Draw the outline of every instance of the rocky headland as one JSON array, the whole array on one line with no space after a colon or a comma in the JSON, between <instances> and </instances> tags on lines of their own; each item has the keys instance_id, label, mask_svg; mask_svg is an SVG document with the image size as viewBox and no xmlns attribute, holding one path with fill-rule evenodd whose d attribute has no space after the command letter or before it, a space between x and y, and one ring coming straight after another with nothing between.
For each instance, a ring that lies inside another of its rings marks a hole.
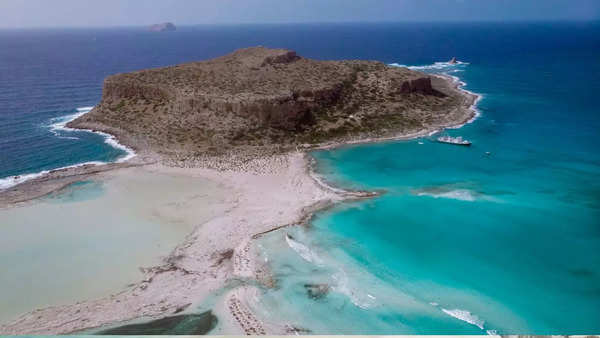
<instances>
[{"instance_id":1,"label":"rocky headland","mask_svg":"<svg viewBox=\"0 0 600 338\"><path fill-rule=\"evenodd\" d=\"M188 162L207 157L235 156L243 158L284 153L291 150L317 147L323 144L407 135L461 123L471 118L473 113L470 109L475 97L458 90L450 80L399 67L392 67L376 61L321 61L304 58L289 50L256 47L239 50L215 59L110 76L105 80L102 100L91 112L69 123L69 127L97 130L116 135L120 141L139 152L155 154L167 161Z\"/></svg>"}]
</instances>

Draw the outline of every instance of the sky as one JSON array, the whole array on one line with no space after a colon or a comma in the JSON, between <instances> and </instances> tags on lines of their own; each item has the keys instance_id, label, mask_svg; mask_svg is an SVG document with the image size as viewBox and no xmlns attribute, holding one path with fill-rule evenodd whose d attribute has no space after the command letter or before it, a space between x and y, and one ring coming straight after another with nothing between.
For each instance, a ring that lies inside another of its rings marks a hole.
<instances>
[{"instance_id":1,"label":"sky","mask_svg":"<svg viewBox=\"0 0 600 338\"><path fill-rule=\"evenodd\" d=\"M600 20L600 0L0 0L0 28L61 27L136 26L169 21L179 25L249 23L351 22L404 21L503 21L526 20Z\"/></svg>"}]
</instances>

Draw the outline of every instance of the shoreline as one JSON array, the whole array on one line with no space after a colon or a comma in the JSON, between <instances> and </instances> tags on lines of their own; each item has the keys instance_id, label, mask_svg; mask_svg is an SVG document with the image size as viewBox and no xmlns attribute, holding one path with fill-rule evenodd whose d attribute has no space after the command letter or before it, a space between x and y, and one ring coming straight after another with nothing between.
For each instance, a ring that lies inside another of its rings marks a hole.
<instances>
[{"instance_id":1,"label":"shoreline","mask_svg":"<svg viewBox=\"0 0 600 338\"><path fill-rule=\"evenodd\" d=\"M145 278L129 289L101 299L83 301L75 304L38 309L22 315L0 327L1 334L50 334L69 333L116 324L141 317L153 318L181 312L201 302L213 292L218 291L229 281L241 278L259 280L249 248L249 244L254 236L286 226L298 224L325 205L341 201L344 197L320 187L310 178L305 153L295 153L267 159L259 159L261 165L267 165L275 169L273 174L260 174L240 172L220 172L212 169L192 168L176 168L155 164L143 166L148 170L163 173L175 173L208 179L232 190L231 208L224 214L197 226L170 254L161 265L144 269ZM228 314L218 314L219 319L226 321ZM119 175L118 168L110 174ZM209 238L208 243L197 238ZM251 220L247 217L249 212L253 213ZM282 205L278 209L273 205ZM236 332L235 326L230 329Z\"/></svg>"},{"instance_id":2,"label":"shoreline","mask_svg":"<svg viewBox=\"0 0 600 338\"><path fill-rule=\"evenodd\" d=\"M124 163L138 156L133 149L119 142L116 136L103 132L90 129L77 129L65 126L70 122L90 112L95 107L81 107L76 109L77 113L51 119L51 120L64 119L66 120L53 123L47 126L56 137L63 137L58 135L57 131L84 131L100 135L104 138L104 142L114 148L124 151L127 154L110 162L98 161L94 161L84 162L52 169L43 170L39 172L31 173L24 173L0 178L0 193L19 185L35 179L42 178L46 175L58 171L93 165L99 166L117 163Z\"/></svg>"},{"instance_id":3,"label":"shoreline","mask_svg":"<svg viewBox=\"0 0 600 338\"><path fill-rule=\"evenodd\" d=\"M171 253L161 265L144 269L145 278L130 288L110 296L94 300L85 300L74 304L34 310L0 326L0 334L62 334L114 325L143 317L156 318L189 311L233 280L247 281L227 292L213 309L222 323L222 333L275 333L292 334L296 332L288 325L266 325L254 316L247 305L256 294L256 288L253 284L269 287L270 275L260 266L252 252L252 241L266 233L290 226L304 224L316 213L344 201L376 197L381 192L351 191L337 187L327 182L314 170L314 158L310 158L309 151L335 148L346 145L413 139L437 133L444 129L459 128L481 116L475 107L482 96L463 89L464 83L449 75L436 75L445 79L468 100L467 118L449 125L402 135L323 144L307 149L252 160L252 164L237 170L219 170L203 168L185 168L169 167L146 158L128 159L121 163L111 163L100 165L82 165L75 168L58 169L0 192L0 208L31 200L59 190L72 183L109 170L116 174L119 169L128 166L140 166L163 173L176 172L187 175L191 178L200 177L208 179L230 188L234 197L231 209L224 214L198 225ZM3 199L7 191L24 188L26 192L22 196L32 195L20 200ZM270 168L265 172L257 173L247 169L254 165ZM27 187L36 193L27 192Z\"/></svg>"}]
</instances>

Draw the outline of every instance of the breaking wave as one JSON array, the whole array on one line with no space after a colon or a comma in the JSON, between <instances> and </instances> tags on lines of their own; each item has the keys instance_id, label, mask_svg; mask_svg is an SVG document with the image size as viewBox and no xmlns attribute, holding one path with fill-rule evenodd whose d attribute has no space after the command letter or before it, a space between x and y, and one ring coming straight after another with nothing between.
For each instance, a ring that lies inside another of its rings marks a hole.
<instances>
[{"instance_id":1,"label":"breaking wave","mask_svg":"<svg viewBox=\"0 0 600 338\"><path fill-rule=\"evenodd\" d=\"M7 177L0 179L0 190L8 189L14 186L25 182L29 180L37 178L45 175L53 171L66 169L75 168L87 165L101 165L106 164L106 162L98 161L91 161L63 167L50 170L44 170L40 172L36 173L26 174Z\"/></svg>"},{"instance_id":2,"label":"breaking wave","mask_svg":"<svg viewBox=\"0 0 600 338\"><path fill-rule=\"evenodd\" d=\"M441 308L442 311L450 316L468 323L472 325L476 326L482 330L484 330L484 325L485 321L470 312L466 310L456 309L449 310L444 308Z\"/></svg>"},{"instance_id":3,"label":"breaking wave","mask_svg":"<svg viewBox=\"0 0 600 338\"><path fill-rule=\"evenodd\" d=\"M468 201L472 202L477 200L479 194L470 190L466 189L455 189L457 190L443 191L418 191L414 193L418 196L428 196L436 198L441 198L454 199L464 201Z\"/></svg>"},{"instance_id":4,"label":"breaking wave","mask_svg":"<svg viewBox=\"0 0 600 338\"><path fill-rule=\"evenodd\" d=\"M290 248L291 248L297 253L305 260L311 263L318 265L323 265L323 261L318 255L305 245L299 242L294 240L290 235L286 235L286 241Z\"/></svg>"},{"instance_id":5,"label":"breaking wave","mask_svg":"<svg viewBox=\"0 0 600 338\"><path fill-rule=\"evenodd\" d=\"M354 305L362 309L368 309L376 305L376 297L368 293L362 294L355 289L350 286L350 280L344 270L340 269L338 273L335 273L332 277L336 283L332 288L334 291L338 292L347 296Z\"/></svg>"},{"instance_id":6,"label":"breaking wave","mask_svg":"<svg viewBox=\"0 0 600 338\"><path fill-rule=\"evenodd\" d=\"M92 132L104 136L104 142L114 148L124 151L126 154L115 161L117 163L122 163L136 156L135 152L130 148L119 143L114 136L106 133L84 129L75 129L65 126L70 122L83 115L91 111L95 107L81 107L76 109L76 113L71 114L51 119L50 124L45 125L51 133L60 138L67 139L78 140L79 137L64 135L65 132L82 131ZM32 179L38 178L51 172L51 171L79 167L86 165L100 165L107 164L107 162L97 161L91 161L49 170L44 170L37 173L33 173L0 178L0 190L4 190Z\"/></svg>"},{"instance_id":7,"label":"breaking wave","mask_svg":"<svg viewBox=\"0 0 600 338\"><path fill-rule=\"evenodd\" d=\"M361 288L353 285L353 281L349 278L343 267L340 267L338 263L328 261L327 265L324 259L320 257L306 245L297 241L289 235L286 235L285 238L288 245L306 261L321 267L326 265L336 271L331 275L334 282L331 288L335 291L348 297L352 304L362 309L367 309L376 305L376 297L368 293L361 290Z\"/></svg>"},{"instance_id":8,"label":"breaking wave","mask_svg":"<svg viewBox=\"0 0 600 338\"><path fill-rule=\"evenodd\" d=\"M82 130L95 133L104 136L104 142L114 148L124 151L127 154L119 159L115 162L120 163L135 157L135 152L130 148L119 143L114 136L107 133L85 129L76 129L67 127L66 125L77 118L90 112L95 107L81 107L76 109L77 113L72 114L52 119L53 123L49 125L50 131L55 135L62 138L73 139L79 139L76 137L60 135L60 132L80 131Z\"/></svg>"},{"instance_id":9,"label":"breaking wave","mask_svg":"<svg viewBox=\"0 0 600 338\"><path fill-rule=\"evenodd\" d=\"M421 65L411 66L395 63L388 64L391 66L398 67L404 67L413 70L444 70L448 69L454 72L462 70L455 68L458 66L464 66L470 63L466 62L457 61L456 63L442 62L435 62L434 64L426 65Z\"/></svg>"},{"instance_id":10,"label":"breaking wave","mask_svg":"<svg viewBox=\"0 0 600 338\"><path fill-rule=\"evenodd\" d=\"M465 67L469 65L469 62L456 61L456 63L442 62L435 62L434 64L426 65L409 66L397 63L391 63L390 66L399 67L404 67L412 70L425 71L438 76L444 76L452 78L453 82L457 84L459 89L476 97L470 108L474 113L474 116L469 120L462 124L445 128L448 129L457 129L476 120L482 113L477 109L477 105L483 96L481 95L465 89L466 83L462 81L456 76L451 74L454 73L463 72ZM434 134L438 132L439 131L435 131Z\"/></svg>"},{"instance_id":11,"label":"breaking wave","mask_svg":"<svg viewBox=\"0 0 600 338\"><path fill-rule=\"evenodd\" d=\"M60 132L71 131L73 129L66 127L66 124L85 114L90 111L94 107L84 107L80 108L77 108L77 113L72 114L64 116L54 118L50 120L51 124L48 127L51 133L55 135L56 137L64 139L79 139L78 137L70 136L65 136Z\"/></svg>"}]
</instances>

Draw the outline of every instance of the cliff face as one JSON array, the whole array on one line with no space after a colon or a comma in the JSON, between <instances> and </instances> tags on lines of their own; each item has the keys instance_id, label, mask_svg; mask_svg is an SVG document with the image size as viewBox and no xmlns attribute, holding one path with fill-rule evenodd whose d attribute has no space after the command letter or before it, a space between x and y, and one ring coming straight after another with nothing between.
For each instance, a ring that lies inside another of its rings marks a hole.
<instances>
[{"instance_id":1,"label":"cliff face","mask_svg":"<svg viewBox=\"0 0 600 338\"><path fill-rule=\"evenodd\" d=\"M258 47L240 50L228 55L211 60L111 76L105 80L102 100L93 111L72 122L69 126L102 130L115 134L133 147L148 149L162 154L185 153L217 153L233 149L266 148L288 149L297 145L360 137L384 136L393 133L405 133L443 124L457 119L467 105L464 97L444 80L404 68L391 67L374 61L319 61L302 58L292 51Z\"/></svg>"}]
</instances>

